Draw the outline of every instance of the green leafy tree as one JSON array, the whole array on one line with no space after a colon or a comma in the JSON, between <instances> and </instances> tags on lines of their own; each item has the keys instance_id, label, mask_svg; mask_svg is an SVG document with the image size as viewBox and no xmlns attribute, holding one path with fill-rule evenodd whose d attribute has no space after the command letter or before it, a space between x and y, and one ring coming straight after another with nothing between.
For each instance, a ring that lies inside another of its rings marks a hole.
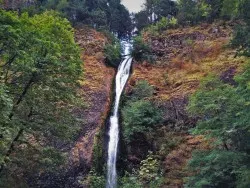
<instances>
[{"instance_id":1,"label":"green leafy tree","mask_svg":"<svg viewBox=\"0 0 250 188\"><path fill-rule=\"evenodd\" d=\"M244 1L246 0L241 1L243 0L223 0L222 9L222 14L221 12L222 16L223 16L227 18L234 18L239 16L240 6L243 1Z\"/></svg>"},{"instance_id":2,"label":"green leafy tree","mask_svg":"<svg viewBox=\"0 0 250 188\"><path fill-rule=\"evenodd\" d=\"M210 13L208 17L208 21L214 21L215 19L219 19L221 15L223 4L224 0L205 0L205 1L211 8Z\"/></svg>"},{"instance_id":3,"label":"green leafy tree","mask_svg":"<svg viewBox=\"0 0 250 188\"><path fill-rule=\"evenodd\" d=\"M137 188L143 188L143 184L140 182L138 177L134 174L131 175L131 174L126 173L125 176L122 177L119 183L120 184L119 187L124 188L132 188L130 187Z\"/></svg>"},{"instance_id":4,"label":"green leafy tree","mask_svg":"<svg viewBox=\"0 0 250 188\"><path fill-rule=\"evenodd\" d=\"M178 9L178 21L181 23L186 22L190 22L194 20L194 17L196 13L195 12L196 2L192 0L179 0L177 1Z\"/></svg>"},{"instance_id":5,"label":"green leafy tree","mask_svg":"<svg viewBox=\"0 0 250 188\"><path fill-rule=\"evenodd\" d=\"M143 10L135 14L134 17L135 26L138 30L139 32L143 30L142 29L147 27L148 26L165 17L165 18L169 18L175 16L176 16L178 10L177 9L177 5L175 1L167 0L149 0L145 2Z\"/></svg>"},{"instance_id":6,"label":"green leafy tree","mask_svg":"<svg viewBox=\"0 0 250 188\"><path fill-rule=\"evenodd\" d=\"M250 56L250 42L249 38L250 34L249 35L250 27L250 15L249 10L250 6L250 2L246 0L243 0L234 5L238 8L234 8L233 10L238 13L239 17L243 19L244 23L237 26L235 30L233 39L231 42L232 46L238 49L238 53L241 55L243 55Z\"/></svg>"},{"instance_id":7,"label":"green leafy tree","mask_svg":"<svg viewBox=\"0 0 250 188\"><path fill-rule=\"evenodd\" d=\"M153 86L152 86L145 80L140 80L142 81L138 81L132 91L132 95L130 96L130 100L128 101L134 101L141 100L146 98L151 97L153 96L154 90Z\"/></svg>"},{"instance_id":8,"label":"green leafy tree","mask_svg":"<svg viewBox=\"0 0 250 188\"><path fill-rule=\"evenodd\" d=\"M148 16L146 11L144 10L143 10L135 14L134 15L134 19L133 17L134 24L135 26L138 31L138 32L142 31L142 29L146 27L146 25L147 27L149 23L148 22Z\"/></svg>"},{"instance_id":9,"label":"green leafy tree","mask_svg":"<svg viewBox=\"0 0 250 188\"><path fill-rule=\"evenodd\" d=\"M161 119L161 113L157 109L151 102L143 100L141 100L134 102L130 103L123 108L122 110L122 114L124 119L123 123L124 129L124 136L126 141L128 142L132 141L135 135L139 133L145 133L153 129L153 127L160 123Z\"/></svg>"},{"instance_id":10,"label":"green leafy tree","mask_svg":"<svg viewBox=\"0 0 250 188\"><path fill-rule=\"evenodd\" d=\"M153 62L154 57L152 53L152 51L149 45L144 42L143 38L139 35L140 36L134 37L133 44L133 48L131 52L132 57L137 61L143 61L145 60L149 62Z\"/></svg>"},{"instance_id":11,"label":"green leafy tree","mask_svg":"<svg viewBox=\"0 0 250 188\"><path fill-rule=\"evenodd\" d=\"M190 162L189 168L197 173L188 179L187 183L187 187L202 187L206 186L217 187L248 187L250 184L250 180L245 175L249 174L250 165L249 161L250 157L250 121L249 112L250 108L249 101L250 96L249 92L250 66L248 65L243 73L235 78L238 84L237 86L227 85L214 76L207 77L201 85L199 90L191 97L190 103L188 109L191 114L200 117L197 127L193 130L193 134L202 134L215 140L214 145L212 150L208 152L201 151L195 154Z\"/></svg>"},{"instance_id":12,"label":"green leafy tree","mask_svg":"<svg viewBox=\"0 0 250 188\"><path fill-rule=\"evenodd\" d=\"M194 154L193 157L189 163L189 168L197 172L197 175L192 177L188 178L188 182L185 186L189 188L214 187L226 187L230 188L241 187L237 179L243 169L243 165L249 158L245 154L229 151L214 150L210 151L201 151ZM248 181L248 186L247 187L250 185ZM243 186L245 182L244 181Z\"/></svg>"},{"instance_id":13,"label":"green leafy tree","mask_svg":"<svg viewBox=\"0 0 250 188\"><path fill-rule=\"evenodd\" d=\"M122 109L123 126L124 132L123 130L124 136L126 141L129 142L133 140L137 134L145 134L161 123L162 117L161 111L158 109L154 103L149 101L149 98L153 96L154 90L154 88L148 84L148 82L144 80L140 80L142 81L138 81L132 91L132 94L128 97L127 97L125 101L125 105Z\"/></svg>"},{"instance_id":14,"label":"green leafy tree","mask_svg":"<svg viewBox=\"0 0 250 188\"><path fill-rule=\"evenodd\" d=\"M48 12L30 17L26 14L18 15L15 13L0 10L0 62L1 104L5 110L4 117L1 121L0 127L1 131L1 141L0 168L1 174L13 174L12 170L19 169L24 173L28 173L25 169L30 168L29 174L47 169L56 169L63 160L64 154L57 148L55 143L68 143L78 128L78 124L75 120L71 113L72 105L77 103L77 97L76 93L78 86L78 81L82 72L79 50L74 40L74 34L69 22L54 12Z\"/></svg>"},{"instance_id":15,"label":"green leafy tree","mask_svg":"<svg viewBox=\"0 0 250 188\"><path fill-rule=\"evenodd\" d=\"M178 15L177 17L179 22L183 24L195 24L201 21L207 20L209 17L211 13L212 9L211 10L211 5L209 4L204 0L194 1L196 0L178 0L177 4L178 6Z\"/></svg>"},{"instance_id":16,"label":"green leafy tree","mask_svg":"<svg viewBox=\"0 0 250 188\"><path fill-rule=\"evenodd\" d=\"M130 17L130 15L127 9L126 9L124 5L118 4L115 6L111 6L112 4L110 6L110 30L114 32L118 37L119 38L127 38L131 36L132 29L133 29L132 25L132 21Z\"/></svg>"},{"instance_id":17,"label":"green leafy tree","mask_svg":"<svg viewBox=\"0 0 250 188\"><path fill-rule=\"evenodd\" d=\"M177 5L175 1L169 0L158 0L157 4L156 5L156 12L155 12L159 18L160 20L162 17L175 16L176 16L178 11L177 9Z\"/></svg>"},{"instance_id":18,"label":"green leafy tree","mask_svg":"<svg viewBox=\"0 0 250 188\"><path fill-rule=\"evenodd\" d=\"M121 46L119 42L114 42L116 43L106 45L104 49L104 51L106 58L106 62L107 64L112 66L114 67L118 67L121 60Z\"/></svg>"},{"instance_id":19,"label":"green leafy tree","mask_svg":"<svg viewBox=\"0 0 250 188\"><path fill-rule=\"evenodd\" d=\"M20 1L8 2L11 0L6 0L7 4L6 9L17 10L20 12L29 12L30 15L41 13L47 10L53 10L58 11L61 15L69 20L72 24L77 25L82 24L89 25L97 29L101 28L101 29L105 28L116 34L120 38L126 38L130 37L132 29L132 23L129 12L126 8L122 5L120 0L38 0L31 3L25 3L25 1ZM16 6L12 6L13 3Z\"/></svg>"},{"instance_id":20,"label":"green leafy tree","mask_svg":"<svg viewBox=\"0 0 250 188\"><path fill-rule=\"evenodd\" d=\"M146 159L141 161L141 166L139 172L139 176L140 180L146 184L156 180L158 180L159 176L160 166L159 160L158 160L154 157L152 153L149 153L149 154Z\"/></svg>"}]
</instances>

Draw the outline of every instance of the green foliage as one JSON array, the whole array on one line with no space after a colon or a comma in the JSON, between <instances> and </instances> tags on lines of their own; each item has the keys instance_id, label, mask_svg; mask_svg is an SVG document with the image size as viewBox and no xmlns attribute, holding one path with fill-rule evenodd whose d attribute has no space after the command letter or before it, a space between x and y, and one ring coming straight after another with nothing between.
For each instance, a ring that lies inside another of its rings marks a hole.
<instances>
[{"instance_id":1,"label":"green foliage","mask_svg":"<svg viewBox=\"0 0 250 188\"><path fill-rule=\"evenodd\" d=\"M140 168L140 169L132 174L130 174L126 173L125 176L120 179L119 183L119 187L123 188L127 188L131 187L136 188L141 188L146 187L153 188L157 188L161 187L164 182L164 180L162 176L162 173L160 169L160 161L151 153L153 152L149 152L149 154L145 160L141 161Z\"/></svg>"},{"instance_id":2,"label":"green foliage","mask_svg":"<svg viewBox=\"0 0 250 188\"><path fill-rule=\"evenodd\" d=\"M123 108L122 110L122 114L124 119L123 123L124 129L124 136L126 141L129 142L133 140L134 136L138 133L142 133L147 132L153 129L153 127L159 123L161 119L161 114L157 109L151 102L143 100L142 100L130 103Z\"/></svg>"},{"instance_id":3,"label":"green foliage","mask_svg":"<svg viewBox=\"0 0 250 188\"><path fill-rule=\"evenodd\" d=\"M158 35L163 31L167 29L176 27L177 26L177 22L178 22L176 18L173 17L169 19L165 17L162 18L157 22L153 25L151 25L147 28L146 29L150 34L154 35Z\"/></svg>"},{"instance_id":4,"label":"green foliage","mask_svg":"<svg viewBox=\"0 0 250 188\"><path fill-rule=\"evenodd\" d=\"M145 3L144 9L134 15L134 20L136 28L140 31L145 28L149 26L155 22L160 20L165 17L176 16L177 12L177 9L176 2L169 0L147 0ZM155 20L152 19L152 16L153 12L156 16L157 14L157 19Z\"/></svg>"},{"instance_id":5,"label":"green foliage","mask_svg":"<svg viewBox=\"0 0 250 188\"><path fill-rule=\"evenodd\" d=\"M249 12L250 2L248 1L241 1L240 0L241 4L237 3L236 5L237 9L236 11L240 18L241 17L242 17L245 23L241 24L238 25L235 30L233 39L231 42L232 46L238 49L239 54L241 55L250 56L250 42L249 38L250 34L249 35L250 27L250 16Z\"/></svg>"},{"instance_id":6,"label":"green foliage","mask_svg":"<svg viewBox=\"0 0 250 188\"><path fill-rule=\"evenodd\" d=\"M154 61L154 57L152 53L152 51L149 45L144 42L142 37L140 36L136 36L138 37L134 37L133 44L133 48L131 53L132 57L137 61L139 61L141 62L145 60L146 61L150 63L153 63Z\"/></svg>"},{"instance_id":7,"label":"green foliage","mask_svg":"<svg viewBox=\"0 0 250 188\"><path fill-rule=\"evenodd\" d=\"M0 134L1 139L0 146L0 160L1 172L5 166L5 174L13 174L13 170L20 168L25 171L29 166L29 173L41 171L58 169L65 155L59 150L53 147L57 143L62 143L67 144L71 140L75 133L79 129L78 123L71 114L72 106L78 104L78 98L76 94L78 86L78 81L82 73L79 50L74 40L73 30L69 22L54 12L48 12L30 17L27 13L19 15L16 13L0 10L0 85L0 103L1 107ZM23 146L17 150L15 150L18 146ZM11 154L15 151L15 155Z\"/></svg>"},{"instance_id":8,"label":"green foliage","mask_svg":"<svg viewBox=\"0 0 250 188\"><path fill-rule=\"evenodd\" d=\"M203 134L216 140L214 148L209 152L200 151L200 153L196 153L190 163L189 168L196 172L192 177L188 178L187 187L202 187L206 186L219 187L248 187L250 184L249 178L244 175L249 175L250 159L250 119L249 115L250 107L250 91L249 83L250 77L250 67L248 63L244 72L236 77L237 86L227 85L214 76L207 77L202 83L199 89L191 98L188 110L192 114L201 118L193 132L196 134Z\"/></svg>"},{"instance_id":9,"label":"green foliage","mask_svg":"<svg viewBox=\"0 0 250 188\"><path fill-rule=\"evenodd\" d=\"M233 86L223 83L218 79L212 76L210 76L203 81L200 88L191 98L188 110L194 115L201 117L201 119L198 123L198 125L195 129L195 133L200 134L204 134L209 130L209 136L215 137L221 141L225 141L230 138L234 137L236 133L238 134L242 134L240 139L243 139L245 134L244 133L249 127L242 122L249 122L250 118L246 117L246 110L249 110L248 101L239 91L239 88L234 88Z\"/></svg>"},{"instance_id":10,"label":"green foliage","mask_svg":"<svg viewBox=\"0 0 250 188\"><path fill-rule=\"evenodd\" d=\"M137 188L143 188L143 185L139 180L137 176L133 174L131 175L127 173L124 177L122 177L119 183L120 184L119 187L122 188L132 188L130 187Z\"/></svg>"},{"instance_id":11,"label":"green foliage","mask_svg":"<svg viewBox=\"0 0 250 188\"><path fill-rule=\"evenodd\" d=\"M135 25L138 31L139 32L143 30L143 28L147 27L149 24L147 12L144 10L143 10L139 12L134 15L134 19Z\"/></svg>"},{"instance_id":12,"label":"green foliage","mask_svg":"<svg viewBox=\"0 0 250 188\"><path fill-rule=\"evenodd\" d=\"M162 29L166 29L165 24L164 17L167 18L175 17L178 19L178 23L182 25L192 25L197 24L201 22L212 22L216 19L234 19L241 18L248 14L246 10L244 14L242 9L249 10L248 0L178 0L175 2L167 0L148 0L145 4L145 8L138 13L134 15L134 21L137 28L140 33L145 27L151 28L151 31L157 33L156 31L161 32ZM156 19L153 19L152 13L158 16ZM158 22L158 26L154 25Z\"/></svg>"},{"instance_id":13,"label":"green foliage","mask_svg":"<svg viewBox=\"0 0 250 188\"><path fill-rule=\"evenodd\" d=\"M199 188L206 187L226 187L230 188L239 187L236 180L238 175L242 173L242 168L247 160L249 160L246 155L238 152L225 151L217 150L210 151L205 151L207 152L202 151L195 153L192 159L189 163L189 168L197 172L196 176L191 177L187 179L186 187L190 187L191 188L195 187ZM250 182L248 182L248 187Z\"/></svg>"},{"instance_id":14,"label":"green foliage","mask_svg":"<svg viewBox=\"0 0 250 188\"><path fill-rule=\"evenodd\" d=\"M199 1L189 0L178 0L178 11L179 9L178 15L177 17L179 22L183 24L195 24L201 21L207 20L209 17L211 13L212 9L211 10L211 5L209 4L204 0Z\"/></svg>"},{"instance_id":15,"label":"green foliage","mask_svg":"<svg viewBox=\"0 0 250 188\"><path fill-rule=\"evenodd\" d=\"M131 36L131 33L133 29L132 25L132 21L130 17L130 15L128 11L125 7L126 6L116 3L117 4L112 7L112 1L109 3L111 3L109 13L110 11L110 29L113 33L117 34L118 38L126 38ZM119 1L118 1L119 3L121 2Z\"/></svg>"},{"instance_id":16,"label":"green foliage","mask_svg":"<svg viewBox=\"0 0 250 188\"><path fill-rule=\"evenodd\" d=\"M114 44L107 44L104 49L104 51L106 59L106 63L111 66L116 67L118 67L121 60L121 46L119 42L115 42Z\"/></svg>"},{"instance_id":17,"label":"green foliage","mask_svg":"<svg viewBox=\"0 0 250 188\"><path fill-rule=\"evenodd\" d=\"M159 146L159 155L164 157L166 156L178 146L183 142L183 138L182 136L178 136L170 132L164 134L164 137L159 137L156 139L154 139ZM156 132L155 136L160 133ZM164 130L159 130L162 131Z\"/></svg>"},{"instance_id":18,"label":"green foliage","mask_svg":"<svg viewBox=\"0 0 250 188\"><path fill-rule=\"evenodd\" d=\"M104 159L103 154L104 156L103 145L102 145L104 134L102 129L98 134L96 134L94 139L93 154L93 159L92 168L98 175L103 174L104 168L105 170L105 165L103 165L104 161Z\"/></svg>"},{"instance_id":19,"label":"green foliage","mask_svg":"<svg viewBox=\"0 0 250 188\"><path fill-rule=\"evenodd\" d=\"M130 101L135 101L139 100L153 96L154 90L153 86L152 86L145 80L141 80L139 81L138 81L132 91L132 95L130 97Z\"/></svg>"},{"instance_id":20,"label":"green foliage","mask_svg":"<svg viewBox=\"0 0 250 188\"><path fill-rule=\"evenodd\" d=\"M155 126L160 123L162 118L160 110L151 102L146 99L152 96L154 91L153 87L149 85L147 81L141 80L143 81L138 81L132 91L132 94L128 97L124 107L122 109L122 116L124 120L123 122L124 136L126 141L129 142L133 140L136 134L141 133L146 133L151 130Z\"/></svg>"},{"instance_id":21,"label":"green foliage","mask_svg":"<svg viewBox=\"0 0 250 188\"><path fill-rule=\"evenodd\" d=\"M109 30L118 35L119 38L124 38L130 36L132 29L132 22L128 10L122 5L120 0L111 0L113 1L107 0L39 0L31 3L23 2L16 3L16 6L13 7L11 2L7 9L17 10L23 12L27 11L32 15L43 12L47 10L54 10L60 12L60 14L69 20L75 25L82 24L89 25L95 28L105 28Z\"/></svg>"},{"instance_id":22,"label":"green foliage","mask_svg":"<svg viewBox=\"0 0 250 188\"><path fill-rule=\"evenodd\" d=\"M158 160L154 157L152 153L150 153L145 160L141 161L141 166L139 172L139 177L142 182L148 183L158 179L159 177L158 178L159 173L159 169L160 165Z\"/></svg>"},{"instance_id":23,"label":"green foliage","mask_svg":"<svg viewBox=\"0 0 250 188\"><path fill-rule=\"evenodd\" d=\"M155 1L155 14L157 14L160 20L163 17L169 17L169 15L174 16L176 16L178 9L177 11L177 7L176 2L175 2L171 0L159 0Z\"/></svg>"},{"instance_id":24,"label":"green foliage","mask_svg":"<svg viewBox=\"0 0 250 188\"><path fill-rule=\"evenodd\" d=\"M223 3L224 0L205 0L204 3L205 1L207 5L208 4L211 8L209 12L209 15L207 16L207 20L211 22L215 20L215 19L219 19L221 16L221 14Z\"/></svg>"},{"instance_id":25,"label":"green foliage","mask_svg":"<svg viewBox=\"0 0 250 188\"><path fill-rule=\"evenodd\" d=\"M82 182L79 182L84 185L86 185L87 183L88 187L93 188L100 188L105 187L106 183L105 178L104 176L100 176L95 173L97 172L91 171L90 172L86 180Z\"/></svg>"},{"instance_id":26,"label":"green foliage","mask_svg":"<svg viewBox=\"0 0 250 188\"><path fill-rule=\"evenodd\" d=\"M239 14L240 3L244 2L240 0L223 0L223 4L221 13L222 15L223 16L229 18L234 18L240 15Z\"/></svg>"}]
</instances>

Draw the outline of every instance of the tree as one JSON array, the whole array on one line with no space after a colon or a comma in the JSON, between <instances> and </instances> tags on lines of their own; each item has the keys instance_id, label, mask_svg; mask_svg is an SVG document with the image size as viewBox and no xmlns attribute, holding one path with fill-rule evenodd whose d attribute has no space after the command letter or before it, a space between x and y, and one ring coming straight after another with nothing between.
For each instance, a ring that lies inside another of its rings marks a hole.
<instances>
[{"instance_id":1,"label":"tree","mask_svg":"<svg viewBox=\"0 0 250 188\"><path fill-rule=\"evenodd\" d=\"M177 17L179 22L183 24L195 24L201 21L203 21L208 19L211 13L212 9L211 10L211 5L209 4L204 0L197 0L199 1L191 0L178 0L177 4L178 8L178 15Z\"/></svg>"},{"instance_id":2,"label":"tree","mask_svg":"<svg viewBox=\"0 0 250 188\"><path fill-rule=\"evenodd\" d=\"M123 122L124 136L126 141L128 142L132 141L137 134L145 134L149 131L153 129L152 128L161 123L162 118L161 115L161 111L156 107L154 103L149 101L148 98L153 96L153 91L154 91L153 87L148 84L144 79L144 81L142 80L137 83L133 89L132 92L131 96L128 97L126 101L125 105L122 109L122 116L124 120Z\"/></svg>"},{"instance_id":3,"label":"tree","mask_svg":"<svg viewBox=\"0 0 250 188\"><path fill-rule=\"evenodd\" d=\"M208 20L210 21L214 21L215 19L219 19L221 16L222 9L224 0L205 0L205 1L211 8L210 15L209 13Z\"/></svg>"},{"instance_id":4,"label":"tree","mask_svg":"<svg viewBox=\"0 0 250 188\"><path fill-rule=\"evenodd\" d=\"M178 20L180 23L187 22L187 21L190 22L194 20L195 11L196 3L195 1L191 0L178 0L177 4L178 6L178 17L177 15Z\"/></svg>"},{"instance_id":5,"label":"tree","mask_svg":"<svg viewBox=\"0 0 250 188\"><path fill-rule=\"evenodd\" d=\"M236 87L224 83L214 76L211 76L205 79L200 88L191 98L188 109L191 114L200 117L197 127L193 131L194 134L202 134L215 140L214 145L212 150L207 152L201 151L195 153L189 165L190 169L197 173L189 178L187 182L187 187L202 187L206 186L219 187L248 187L250 184L250 179L245 176L249 174L250 160L250 120L249 113L250 109L249 100L250 96L249 93L250 66L248 65L245 69L244 73L236 77L235 79L238 84Z\"/></svg>"},{"instance_id":6,"label":"tree","mask_svg":"<svg viewBox=\"0 0 250 188\"><path fill-rule=\"evenodd\" d=\"M156 7L156 14L157 14L159 18L157 19L161 19L162 17L175 16L176 16L178 11L177 8L176 2L171 0L158 0Z\"/></svg>"},{"instance_id":7,"label":"tree","mask_svg":"<svg viewBox=\"0 0 250 188\"><path fill-rule=\"evenodd\" d=\"M223 16L227 18L234 18L238 16L239 15L239 11L240 5L244 0L243 1L241 0L223 0L222 9L222 16Z\"/></svg>"},{"instance_id":8,"label":"tree","mask_svg":"<svg viewBox=\"0 0 250 188\"><path fill-rule=\"evenodd\" d=\"M200 187L217 187L219 188L224 187L231 188L240 187L241 182L237 182L238 175L242 173L243 168L242 168L249 158L244 154L237 152L227 151L215 150L210 151L202 151L194 153L192 158L189 164L190 169L194 170L196 172L200 172L195 176L189 177L186 186L187 188ZM245 187L248 187L249 185Z\"/></svg>"},{"instance_id":9,"label":"tree","mask_svg":"<svg viewBox=\"0 0 250 188\"><path fill-rule=\"evenodd\" d=\"M141 61L146 60L149 62L152 62L153 56L152 51L149 45L144 42L142 37L140 35L135 37L134 36L133 44L133 48L131 54L133 58L137 61Z\"/></svg>"},{"instance_id":10,"label":"tree","mask_svg":"<svg viewBox=\"0 0 250 188\"><path fill-rule=\"evenodd\" d=\"M134 15L134 21L135 27L136 27L138 31L140 31L147 26L148 26L149 22L148 21L148 15L146 11L144 10L143 10L139 12Z\"/></svg>"},{"instance_id":11,"label":"tree","mask_svg":"<svg viewBox=\"0 0 250 188\"><path fill-rule=\"evenodd\" d=\"M232 42L231 40L232 47L237 48L240 55L250 56L250 38L249 40L250 33L249 35L250 27L250 15L249 10L248 12L250 6L250 2L246 0L242 0L239 4L235 4L236 8L233 9L236 15L237 13L239 17L243 19L244 23L237 26L234 32L234 36Z\"/></svg>"},{"instance_id":12,"label":"tree","mask_svg":"<svg viewBox=\"0 0 250 188\"><path fill-rule=\"evenodd\" d=\"M76 104L77 98L76 93L78 86L78 81L82 72L79 50L74 40L74 34L69 22L54 12L48 12L30 17L26 14L17 15L16 13L0 10L0 59L1 65L0 69L1 97L0 103L5 108L4 118L0 125L1 133L1 142L0 167L1 175L14 174L10 171L20 168L20 173L28 173L25 169L30 169L29 174L40 171L58 169L59 163L62 162L63 154L56 146L60 143L67 143L78 129L78 125L71 113L72 105Z\"/></svg>"},{"instance_id":13,"label":"tree","mask_svg":"<svg viewBox=\"0 0 250 188\"><path fill-rule=\"evenodd\" d=\"M120 0L60 0L37 0L30 4L20 3L16 6L10 8L13 10L18 10L21 12L29 12L30 15L35 15L33 14L41 13L47 10L53 10L58 11L61 15L69 20L73 25L84 24L89 25L97 29L105 29L109 30L114 33L120 38L126 38L131 35L132 27L132 23L129 12L126 8L122 5ZM7 5L6 9L10 9Z\"/></svg>"},{"instance_id":14,"label":"tree","mask_svg":"<svg viewBox=\"0 0 250 188\"><path fill-rule=\"evenodd\" d=\"M132 141L135 135L139 133L144 133L149 131L160 122L161 118L161 114L157 109L151 102L143 100L141 100L134 102L130 103L123 108L122 110L122 114L124 119L123 123L124 129L124 136L126 141L128 142Z\"/></svg>"},{"instance_id":15,"label":"tree","mask_svg":"<svg viewBox=\"0 0 250 188\"><path fill-rule=\"evenodd\" d=\"M121 59L121 46L119 42L115 42L114 44L109 44L105 46L104 50L106 58L106 62L107 64L112 66L114 67L118 67Z\"/></svg>"},{"instance_id":16,"label":"tree","mask_svg":"<svg viewBox=\"0 0 250 188\"><path fill-rule=\"evenodd\" d=\"M116 11L112 11L115 12L112 14L111 21L111 30L116 33L117 33L118 38L127 38L131 36L132 29L133 29L132 25L132 21L130 17L130 15L128 11L124 6L119 4Z\"/></svg>"},{"instance_id":17,"label":"tree","mask_svg":"<svg viewBox=\"0 0 250 188\"><path fill-rule=\"evenodd\" d=\"M145 2L143 10L135 14L134 19L135 25L138 30L139 31L148 26L165 17L169 18L170 17L176 16L178 10L177 9L176 2L171 0L149 0Z\"/></svg>"}]
</instances>

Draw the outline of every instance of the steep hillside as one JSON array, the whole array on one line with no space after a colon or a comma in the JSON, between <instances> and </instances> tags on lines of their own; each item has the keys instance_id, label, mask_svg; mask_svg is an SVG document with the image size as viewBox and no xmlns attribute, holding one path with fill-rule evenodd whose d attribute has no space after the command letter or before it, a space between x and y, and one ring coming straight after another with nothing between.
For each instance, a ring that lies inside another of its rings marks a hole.
<instances>
[{"instance_id":1,"label":"steep hillside","mask_svg":"<svg viewBox=\"0 0 250 188\"><path fill-rule=\"evenodd\" d=\"M92 165L93 153L93 148L94 144L95 136L100 130L104 124L108 112L110 108L111 100L112 88L112 84L115 73L114 69L106 66L104 62L105 58L103 52L104 47L108 42L107 38L103 34L96 31L92 29L86 28L76 30L76 40L79 45L82 49L82 59L84 62L84 78L81 84L81 88L80 92L85 100L86 104L86 110L76 109L75 112L79 118L83 118L84 122L82 126L82 130L76 143L74 147L71 152L71 164L82 173L86 173L90 169Z\"/></svg>"},{"instance_id":2,"label":"steep hillside","mask_svg":"<svg viewBox=\"0 0 250 188\"><path fill-rule=\"evenodd\" d=\"M236 51L227 47L231 38L231 28L229 25L213 24L214 25L204 24L196 27L187 27L180 29L174 29L166 31L157 36L152 36L146 32L144 35L144 40L152 47L154 55L156 53L156 64L153 66L145 63L141 65L135 65L133 77L131 81L139 79L144 79L148 80L150 84L155 85L159 91L157 93L157 98L167 99L184 96L193 92L197 87L201 79L205 76L211 73L218 75L232 68L236 70L238 68L245 62L245 57L235 59Z\"/></svg>"},{"instance_id":3,"label":"steep hillside","mask_svg":"<svg viewBox=\"0 0 250 188\"><path fill-rule=\"evenodd\" d=\"M227 83L234 84L233 78L236 73L241 71L242 66L246 62L246 58L242 57L235 57L236 51L228 47L231 37L231 30L232 26L217 23L215 24L205 24L194 27L188 27L168 30L156 36L149 33L143 33L144 41L151 47L153 52L156 56L155 64L144 62L142 64L134 63L133 70L127 89L127 96L129 96L134 86L141 80L145 80L155 88L154 96L148 99L155 103L163 112L163 125L150 134L154 138L151 144L144 142L145 150L154 150L159 157L162 163L164 174L164 183L163 187L183 187L184 179L191 173L186 170L187 161L191 158L192 151L199 148L207 149L211 146L201 137L190 136L187 131L195 125L197 118L187 114L186 107L188 103L188 98L199 86L201 79L210 74L214 74L220 76L223 81ZM128 152L130 163L137 164L133 159L142 157L139 153ZM136 145L136 141L128 147L136 148L141 147L138 140ZM173 146L170 145L174 142Z\"/></svg>"}]
</instances>

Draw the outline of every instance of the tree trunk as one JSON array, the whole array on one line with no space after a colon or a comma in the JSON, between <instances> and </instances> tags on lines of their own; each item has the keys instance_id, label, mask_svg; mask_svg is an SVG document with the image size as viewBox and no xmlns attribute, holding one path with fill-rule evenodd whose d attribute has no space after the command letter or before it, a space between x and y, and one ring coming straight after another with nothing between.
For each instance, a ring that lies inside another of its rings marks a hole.
<instances>
[{"instance_id":1,"label":"tree trunk","mask_svg":"<svg viewBox=\"0 0 250 188\"><path fill-rule=\"evenodd\" d=\"M13 107L12 111L9 116L9 117L11 120L14 114L14 111L17 107L22 101L24 97L27 93L29 89L34 81L36 75L37 74L33 73L30 79L26 85L25 86L23 91L19 97L17 101Z\"/></svg>"},{"instance_id":2,"label":"tree trunk","mask_svg":"<svg viewBox=\"0 0 250 188\"><path fill-rule=\"evenodd\" d=\"M4 158L4 163L7 159L7 157L9 157L14 149L15 144L19 139L22 135L24 130L23 128L19 130L16 136L12 142L7 152L6 153L5 157ZM3 163L0 167L0 175L4 167L4 165Z\"/></svg>"}]
</instances>

